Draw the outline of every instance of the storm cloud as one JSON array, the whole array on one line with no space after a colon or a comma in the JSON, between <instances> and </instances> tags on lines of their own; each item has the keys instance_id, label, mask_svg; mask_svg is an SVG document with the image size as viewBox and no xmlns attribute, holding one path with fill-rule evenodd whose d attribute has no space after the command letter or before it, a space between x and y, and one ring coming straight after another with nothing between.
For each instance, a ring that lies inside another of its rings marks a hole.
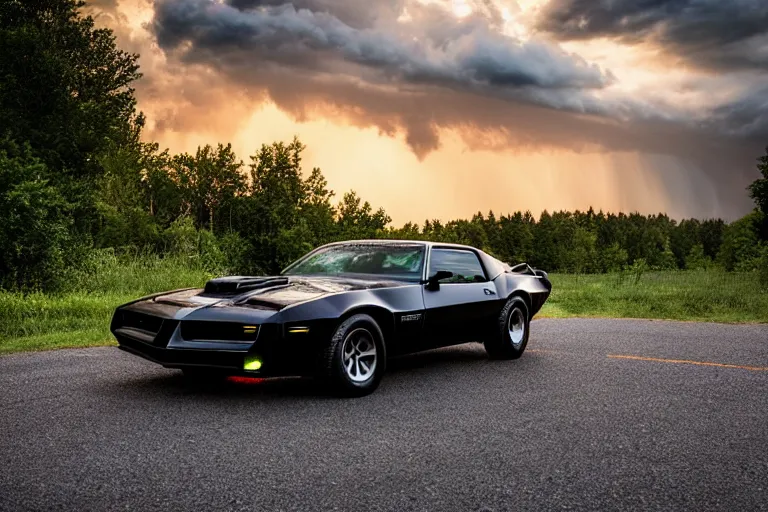
<instances>
[{"instance_id":1,"label":"storm cloud","mask_svg":"<svg viewBox=\"0 0 768 512\"><path fill-rule=\"evenodd\" d=\"M735 70L744 69L768 70L768 3L764 0L551 0L546 4L537 22L538 28L560 39L591 39L597 37L609 37L631 44L647 41L655 43L665 51L681 56L692 64L713 69Z\"/></svg>"},{"instance_id":2,"label":"storm cloud","mask_svg":"<svg viewBox=\"0 0 768 512\"><path fill-rule=\"evenodd\" d=\"M516 7L514 0L467 0L468 14L458 18L448 3L399 0L368 2L346 0L137 0L151 9L146 42L129 41L129 45L145 44L141 65L146 74L137 90L140 104L147 99L163 107L155 110L153 129L180 133L192 126L214 126L224 134L261 104L269 101L298 121L326 118L361 127L376 127L383 136L404 135L405 142L420 159L440 148L444 129L459 135L469 148L494 151L563 150L582 152L634 153L648 156L649 170L664 179L678 164L689 176L693 169L717 196L714 202L696 210L729 216L750 206L743 188L755 177L754 160L768 141L768 82L763 67L765 30L759 26L767 8L760 2L736 1L749 15L711 0L683 1L598 2L551 0L538 11L527 37L518 37L504 27ZM652 44L702 70L669 90L629 92L611 70L564 49L558 41L587 41L597 37L614 39L627 46ZM730 58L728 52L751 46L756 51ZM653 169L660 157L666 164Z\"/></svg>"},{"instance_id":3,"label":"storm cloud","mask_svg":"<svg viewBox=\"0 0 768 512\"><path fill-rule=\"evenodd\" d=\"M224 59L232 52L248 52L253 63L277 62L286 66L307 67L317 71L340 72L344 63L361 66L369 70L368 79L381 84L394 82L435 85L460 89L494 89L496 93L508 93L526 97L526 86L541 90L578 89L599 89L610 83L611 77L595 66L554 46L538 42L523 43L489 30L484 23L459 23L455 21L440 34L437 30L389 31L374 27L356 28L328 11L315 11L290 5L261 5L243 10L237 8L246 2L224 4L207 0L167 0L157 4L154 28L162 48L172 49L184 43L192 45L187 55L194 60L195 51L216 52ZM530 101L549 102L545 94L529 94ZM346 73L357 76L360 71L353 68ZM313 6L317 2L304 2Z\"/></svg>"}]
</instances>

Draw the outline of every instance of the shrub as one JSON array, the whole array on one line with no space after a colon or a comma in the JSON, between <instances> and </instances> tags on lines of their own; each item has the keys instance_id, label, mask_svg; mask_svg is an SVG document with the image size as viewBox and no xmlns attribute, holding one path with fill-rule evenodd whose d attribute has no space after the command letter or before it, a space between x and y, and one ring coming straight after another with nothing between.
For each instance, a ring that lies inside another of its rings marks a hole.
<instances>
[{"instance_id":1,"label":"shrub","mask_svg":"<svg viewBox=\"0 0 768 512\"><path fill-rule=\"evenodd\" d=\"M757 263L759 279L760 284L764 289L768 289L768 243L763 243L761 249L761 255Z\"/></svg>"},{"instance_id":2,"label":"shrub","mask_svg":"<svg viewBox=\"0 0 768 512\"><path fill-rule=\"evenodd\" d=\"M638 258L631 265L627 267L627 271L631 278L634 284L638 284L643 274L649 270L649 266L644 258Z\"/></svg>"},{"instance_id":3,"label":"shrub","mask_svg":"<svg viewBox=\"0 0 768 512\"><path fill-rule=\"evenodd\" d=\"M6 140L0 142L0 228L0 286L11 289L55 288L65 270L81 253L77 239L70 234L71 222L67 216L68 206L59 190L49 183L47 166L31 155L27 147L20 147Z\"/></svg>"},{"instance_id":4,"label":"shrub","mask_svg":"<svg viewBox=\"0 0 768 512\"><path fill-rule=\"evenodd\" d=\"M696 244L691 249L685 260L685 268L691 270L707 270L713 266L712 260L704 254L704 248L702 244Z\"/></svg>"},{"instance_id":5,"label":"shrub","mask_svg":"<svg viewBox=\"0 0 768 512\"><path fill-rule=\"evenodd\" d=\"M204 229L197 230L192 217L181 217L172 223L170 227L163 231L160 237L161 252L166 257L183 259L192 268L200 268L215 273L223 273L226 268L226 258L220 247L214 234Z\"/></svg>"}]
</instances>

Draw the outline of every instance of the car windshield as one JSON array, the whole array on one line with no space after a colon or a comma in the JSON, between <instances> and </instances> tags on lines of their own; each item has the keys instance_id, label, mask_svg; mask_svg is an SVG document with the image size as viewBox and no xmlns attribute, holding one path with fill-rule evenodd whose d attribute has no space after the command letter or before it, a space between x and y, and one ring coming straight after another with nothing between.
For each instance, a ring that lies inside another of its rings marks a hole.
<instances>
[{"instance_id":1,"label":"car windshield","mask_svg":"<svg viewBox=\"0 0 768 512\"><path fill-rule=\"evenodd\" d=\"M359 243L335 245L319 249L305 257L286 269L284 275L341 274L359 274L373 276L380 276L392 279L412 281L416 282L421 279L425 248L421 244L367 244Z\"/></svg>"}]
</instances>

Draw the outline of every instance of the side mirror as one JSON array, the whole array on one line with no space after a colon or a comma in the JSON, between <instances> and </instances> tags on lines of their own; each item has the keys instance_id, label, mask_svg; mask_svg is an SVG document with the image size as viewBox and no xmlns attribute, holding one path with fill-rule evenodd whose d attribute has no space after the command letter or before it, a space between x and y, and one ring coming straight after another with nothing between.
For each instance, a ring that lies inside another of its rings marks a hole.
<instances>
[{"instance_id":1,"label":"side mirror","mask_svg":"<svg viewBox=\"0 0 768 512\"><path fill-rule=\"evenodd\" d=\"M426 288L431 291L435 291L439 289L439 281L453 277L454 274L449 271L439 270L427 280L426 284Z\"/></svg>"}]
</instances>

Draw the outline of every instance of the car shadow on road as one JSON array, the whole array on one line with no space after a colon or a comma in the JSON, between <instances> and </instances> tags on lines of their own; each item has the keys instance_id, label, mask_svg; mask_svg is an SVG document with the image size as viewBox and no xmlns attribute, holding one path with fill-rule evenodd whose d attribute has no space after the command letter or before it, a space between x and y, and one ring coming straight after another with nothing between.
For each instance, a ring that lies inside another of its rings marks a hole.
<instances>
[{"instance_id":1,"label":"car shadow on road","mask_svg":"<svg viewBox=\"0 0 768 512\"><path fill-rule=\"evenodd\" d=\"M178 396L193 396L237 399L239 397L253 398L258 397L308 397L322 399L338 399L319 379L292 377L261 378L239 377L231 377L209 380L199 380L186 377L179 371L159 370L148 376L139 376L110 383L109 387L116 388L127 396L133 395L144 398L157 395ZM461 345L394 357L387 361L387 375L397 375L398 379L423 379L425 374L442 373L460 368L464 371L470 370L474 363L486 363L488 359L482 346L477 344Z\"/></svg>"},{"instance_id":2,"label":"car shadow on road","mask_svg":"<svg viewBox=\"0 0 768 512\"><path fill-rule=\"evenodd\" d=\"M482 345L475 343L458 345L390 358L387 363L387 373L394 373L406 372L418 368L439 371L444 371L447 366L462 365L473 362L488 362L488 357Z\"/></svg>"}]
</instances>

